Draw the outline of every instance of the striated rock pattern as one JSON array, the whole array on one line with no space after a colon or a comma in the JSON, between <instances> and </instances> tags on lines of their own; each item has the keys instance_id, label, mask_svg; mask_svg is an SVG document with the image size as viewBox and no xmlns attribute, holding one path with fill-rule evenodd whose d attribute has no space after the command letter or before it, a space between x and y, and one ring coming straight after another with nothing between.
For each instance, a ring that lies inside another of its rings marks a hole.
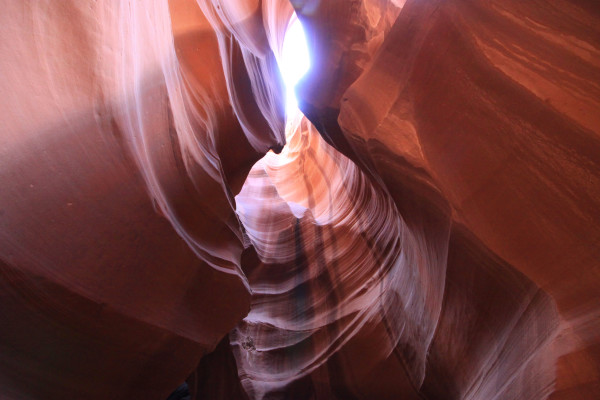
<instances>
[{"instance_id":1,"label":"striated rock pattern","mask_svg":"<svg viewBox=\"0 0 600 400\"><path fill-rule=\"evenodd\" d=\"M437 0L96 0L2 0L0 24L0 271L0 397L8 399L165 399L186 380L192 399L600 399L600 7L595 1ZM301 114L285 123L283 86L277 66L287 25L294 10L304 27L311 52L311 68L298 87Z\"/></svg>"}]
</instances>

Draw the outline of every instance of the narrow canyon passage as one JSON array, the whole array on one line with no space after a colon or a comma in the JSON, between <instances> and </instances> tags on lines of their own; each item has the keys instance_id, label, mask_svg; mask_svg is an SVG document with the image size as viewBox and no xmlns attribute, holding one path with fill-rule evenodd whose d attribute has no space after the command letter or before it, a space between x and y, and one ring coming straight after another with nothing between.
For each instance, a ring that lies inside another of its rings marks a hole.
<instances>
[{"instance_id":1,"label":"narrow canyon passage","mask_svg":"<svg viewBox=\"0 0 600 400\"><path fill-rule=\"evenodd\" d=\"M600 399L600 6L593 1L441 0L95 0L0 0L0 76L0 188L0 398L13 399L210 399ZM306 53L308 60L287 58Z\"/></svg>"}]
</instances>

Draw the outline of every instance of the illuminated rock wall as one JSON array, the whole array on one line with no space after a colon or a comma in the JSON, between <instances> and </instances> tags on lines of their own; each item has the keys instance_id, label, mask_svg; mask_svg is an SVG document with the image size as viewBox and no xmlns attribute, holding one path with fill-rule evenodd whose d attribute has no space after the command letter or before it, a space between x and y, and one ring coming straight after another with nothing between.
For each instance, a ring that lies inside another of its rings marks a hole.
<instances>
[{"instance_id":1,"label":"illuminated rock wall","mask_svg":"<svg viewBox=\"0 0 600 400\"><path fill-rule=\"evenodd\" d=\"M600 397L600 74L600 7L591 1L371 0L261 0L81 1L5 0L1 3L0 187L0 397L11 399L164 399L187 378L194 398L397 399L595 399ZM299 104L306 117L284 128L283 89L276 65L287 23L295 8L306 32L313 66L299 85Z\"/></svg>"}]
</instances>

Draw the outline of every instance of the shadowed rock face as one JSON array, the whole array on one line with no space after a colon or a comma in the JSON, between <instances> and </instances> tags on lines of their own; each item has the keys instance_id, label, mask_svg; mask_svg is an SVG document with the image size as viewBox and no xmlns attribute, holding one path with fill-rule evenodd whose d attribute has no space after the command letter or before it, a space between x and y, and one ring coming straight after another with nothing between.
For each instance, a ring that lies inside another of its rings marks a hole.
<instances>
[{"instance_id":1,"label":"shadowed rock face","mask_svg":"<svg viewBox=\"0 0 600 400\"><path fill-rule=\"evenodd\" d=\"M187 379L191 399L600 399L600 8L594 1L372 0L286 0L22 1L1 1L0 42L0 186L0 397L8 399L165 399ZM305 116L284 126L282 86L277 64L287 23L294 10L303 24L311 51L311 69L299 85L299 105Z\"/></svg>"}]
</instances>

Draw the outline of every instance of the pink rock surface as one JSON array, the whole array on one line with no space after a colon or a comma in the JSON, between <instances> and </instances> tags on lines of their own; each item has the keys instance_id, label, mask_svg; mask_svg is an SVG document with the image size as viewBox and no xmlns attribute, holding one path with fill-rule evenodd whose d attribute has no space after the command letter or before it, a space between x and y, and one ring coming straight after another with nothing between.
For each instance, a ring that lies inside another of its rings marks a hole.
<instances>
[{"instance_id":1,"label":"pink rock surface","mask_svg":"<svg viewBox=\"0 0 600 400\"><path fill-rule=\"evenodd\" d=\"M593 1L373 0L286 0L20 1L0 1L0 122L0 397L10 399L164 399L187 378L193 398L235 399L600 399L600 84L600 7ZM294 9L304 26L311 51L311 69L298 86L300 108L306 116L285 127L282 83L277 64L287 24Z\"/></svg>"}]
</instances>

